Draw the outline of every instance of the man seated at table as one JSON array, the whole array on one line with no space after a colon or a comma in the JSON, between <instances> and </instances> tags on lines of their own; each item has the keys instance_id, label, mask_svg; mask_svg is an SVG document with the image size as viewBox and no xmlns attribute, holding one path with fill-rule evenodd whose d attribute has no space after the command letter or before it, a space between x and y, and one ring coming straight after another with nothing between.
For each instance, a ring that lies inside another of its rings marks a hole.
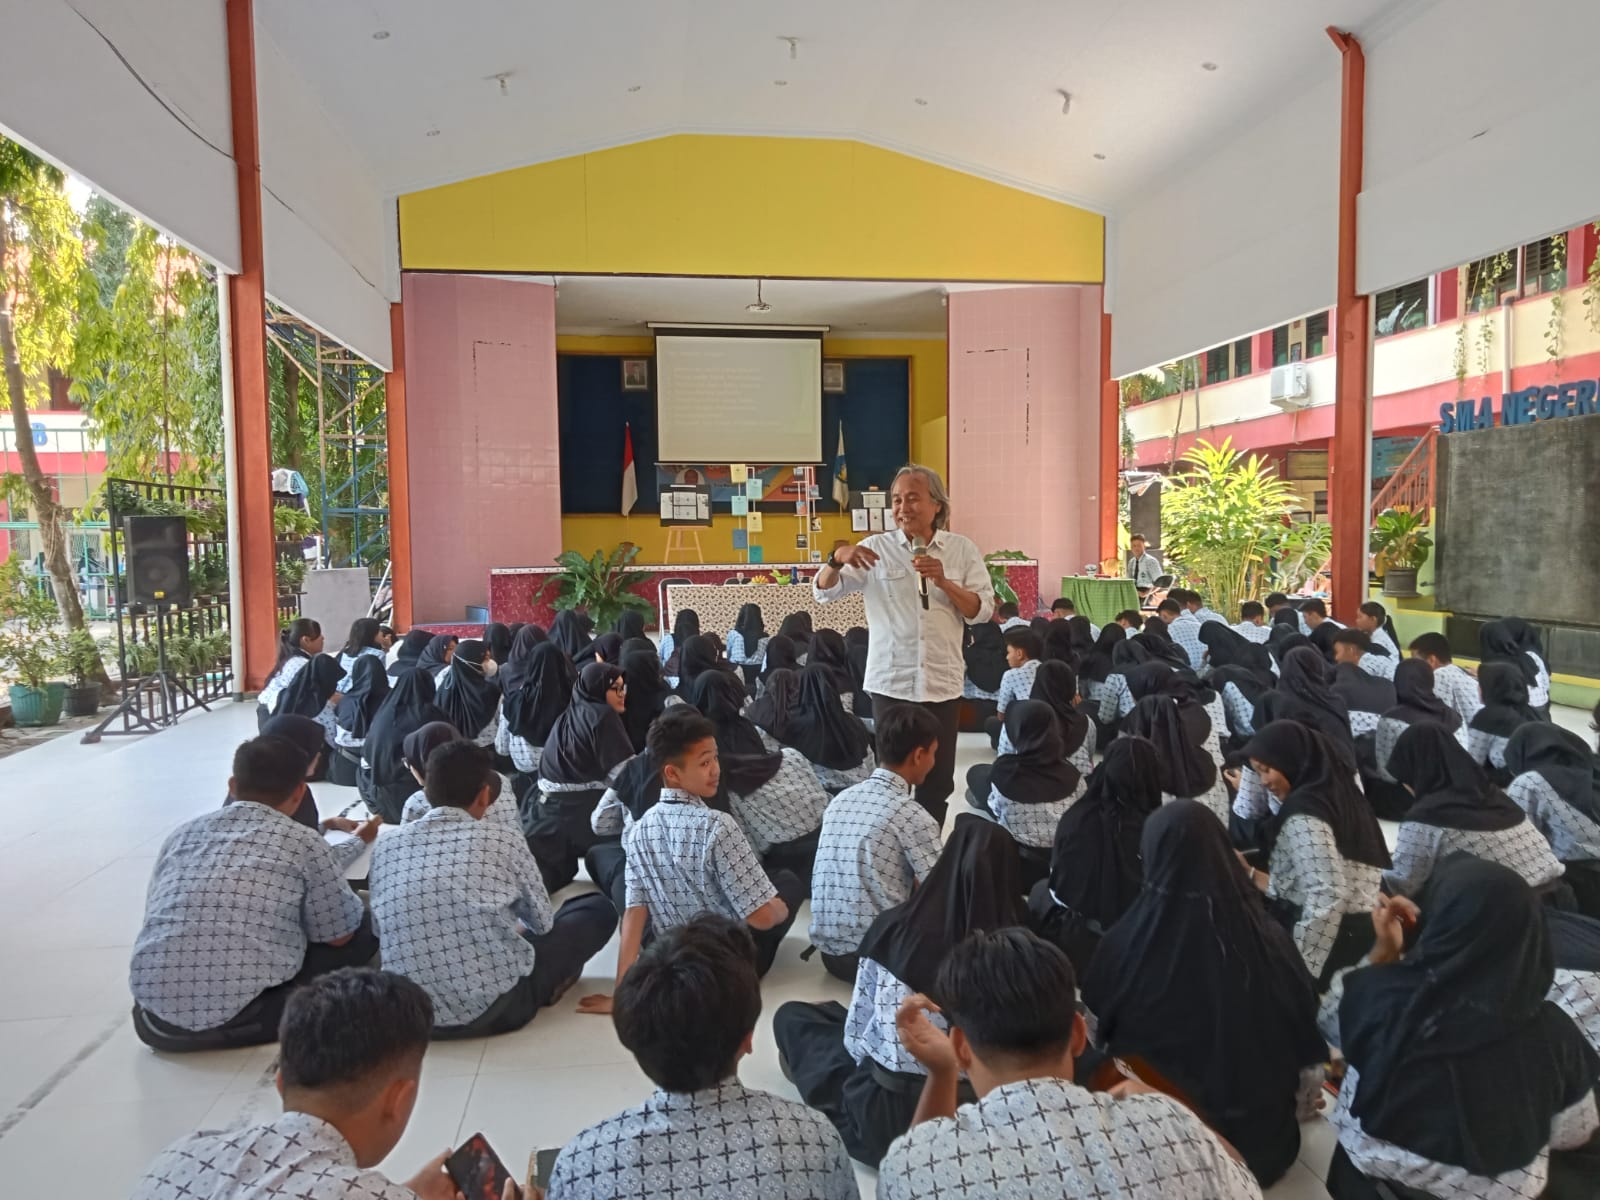
<instances>
[{"instance_id":1,"label":"man seated at table","mask_svg":"<svg viewBox=\"0 0 1600 1200\"><path fill-rule=\"evenodd\" d=\"M1159 559L1154 552L1147 550L1146 540L1142 534L1133 534L1129 543L1130 551L1127 561L1127 575L1133 582L1141 597L1148 593L1155 585L1156 581L1164 572Z\"/></svg>"}]
</instances>

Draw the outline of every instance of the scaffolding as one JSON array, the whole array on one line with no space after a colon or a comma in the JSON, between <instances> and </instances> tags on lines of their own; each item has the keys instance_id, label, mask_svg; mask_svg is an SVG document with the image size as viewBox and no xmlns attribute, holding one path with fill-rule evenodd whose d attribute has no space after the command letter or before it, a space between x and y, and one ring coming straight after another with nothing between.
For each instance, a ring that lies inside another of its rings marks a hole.
<instances>
[{"instance_id":1,"label":"scaffolding","mask_svg":"<svg viewBox=\"0 0 1600 1200\"><path fill-rule=\"evenodd\" d=\"M315 389L318 421L318 486L324 566L382 568L388 562L390 529L388 499L386 414L383 371L293 315L275 308L268 313L267 335L299 372L301 379Z\"/></svg>"}]
</instances>

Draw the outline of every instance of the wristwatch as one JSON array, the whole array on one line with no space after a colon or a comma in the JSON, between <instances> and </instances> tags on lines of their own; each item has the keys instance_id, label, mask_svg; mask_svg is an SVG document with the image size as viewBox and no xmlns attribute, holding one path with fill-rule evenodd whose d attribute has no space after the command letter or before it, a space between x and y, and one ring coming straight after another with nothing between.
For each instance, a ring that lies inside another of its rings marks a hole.
<instances>
[{"instance_id":1,"label":"wristwatch","mask_svg":"<svg viewBox=\"0 0 1600 1200\"><path fill-rule=\"evenodd\" d=\"M837 571L842 570L843 565L837 559L834 553L831 551L824 565Z\"/></svg>"}]
</instances>

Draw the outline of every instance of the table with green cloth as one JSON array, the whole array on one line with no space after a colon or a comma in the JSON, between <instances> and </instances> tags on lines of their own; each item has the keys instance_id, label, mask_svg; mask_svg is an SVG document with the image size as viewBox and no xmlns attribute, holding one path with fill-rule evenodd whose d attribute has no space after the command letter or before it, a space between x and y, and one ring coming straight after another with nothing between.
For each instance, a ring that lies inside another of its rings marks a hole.
<instances>
[{"instance_id":1,"label":"table with green cloth","mask_svg":"<svg viewBox=\"0 0 1600 1200\"><path fill-rule=\"evenodd\" d=\"M1077 576L1062 577L1060 596L1073 602L1077 613L1086 617L1098 627L1112 623L1119 612L1139 609L1139 597L1133 581L1128 578L1104 578Z\"/></svg>"}]
</instances>

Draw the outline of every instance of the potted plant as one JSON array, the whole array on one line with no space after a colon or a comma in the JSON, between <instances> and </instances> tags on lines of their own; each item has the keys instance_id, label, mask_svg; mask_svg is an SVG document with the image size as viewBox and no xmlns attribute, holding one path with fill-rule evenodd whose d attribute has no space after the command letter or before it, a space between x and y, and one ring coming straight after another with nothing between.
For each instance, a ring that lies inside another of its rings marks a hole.
<instances>
[{"instance_id":1,"label":"potted plant","mask_svg":"<svg viewBox=\"0 0 1600 1200\"><path fill-rule=\"evenodd\" d=\"M210 548L197 555L190 564L189 579L191 592L198 596L226 595L229 587L229 575L226 557L221 548Z\"/></svg>"},{"instance_id":2,"label":"potted plant","mask_svg":"<svg viewBox=\"0 0 1600 1200\"><path fill-rule=\"evenodd\" d=\"M1390 596L1417 596L1417 573L1427 559L1433 543L1428 531L1427 520L1423 513L1402 509L1387 509L1377 517L1369 538L1369 550L1374 554L1383 578L1383 594Z\"/></svg>"},{"instance_id":3,"label":"potted plant","mask_svg":"<svg viewBox=\"0 0 1600 1200\"><path fill-rule=\"evenodd\" d=\"M1025 560L1029 557L1024 552L1013 550L1002 550L989 553L983 556L997 603L1018 603L1018 597L1009 583L1006 571L1008 562Z\"/></svg>"},{"instance_id":4,"label":"potted plant","mask_svg":"<svg viewBox=\"0 0 1600 1200\"><path fill-rule=\"evenodd\" d=\"M638 553L637 546L617 547L608 553L597 550L589 558L576 551L565 551L554 560L562 570L547 579L534 593L533 600L536 605L554 588L553 607L559 610L583 609L600 630L609 627L625 610L644 612L647 621L653 619L656 610L649 601L633 592L631 588L647 579L647 574L629 569Z\"/></svg>"},{"instance_id":5,"label":"potted plant","mask_svg":"<svg viewBox=\"0 0 1600 1200\"><path fill-rule=\"evenodd\" d=\"M317 524L310 511L293 506L280 504L274 507L274 524L275 534L278 541L299 543L305 538L318 532Z\"/></svg>"},{"instance_id":6,"label":"potted plant","mask_svg":"<svg viewBox=\"0 0 1600 1200\"><path fill-rule=\"evenodd\" d=\"M297 555L279 554L276 573L279 595L299 593L304 580L306 569L305 559Z\"/></svg>"},{"instance_id":7,"label":"potted plant","mask_svg":"<svg viewBox=\"0 0 1600 1200\"><path fill-rule=\"evenodd\" d=\"M72 717L92 716L97 712L101 699L101 687L92 677L101 669L101 645L85 630L71 630L65 638L61 661L67 677L64 700L65 715Z\"/></svg>"},{"instance_id":8,"label":"potted plant","mask_svg":"<svg viewBox=\"0 0 1600 1200\"><path fill-rule=\"evenodd\" d=\"M124 652L125 670L129 678L136 678L151 674L159 668L159 647L154 640L135 641L130 639L125 644Z\"/></svg>"},{"instance_id":9,"label":"potted plant","mask_svg":"<svg viewBox=\"0 0 1600 1200\"><path fill-rule=\"evenodd\" d=\"M49 726L59 721L66 685L50 680L61 668L63 639L56 625L56 605L24 575L20 557L14 552L0 567L0 673L10 677L9 694L13 720L19 726Z\"/></svg>"}]
</instances>

